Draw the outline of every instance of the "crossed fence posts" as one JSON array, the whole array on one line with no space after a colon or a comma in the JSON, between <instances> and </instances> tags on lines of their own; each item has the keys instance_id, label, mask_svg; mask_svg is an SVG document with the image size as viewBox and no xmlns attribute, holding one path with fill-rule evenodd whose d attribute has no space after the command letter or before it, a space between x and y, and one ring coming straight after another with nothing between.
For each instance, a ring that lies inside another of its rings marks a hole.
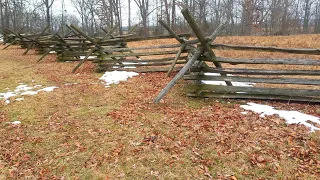
<instances>
[{"instance_id":1,"label":"crossed fence posts","mask_svg":"<svg viewBox=\"0 0 320 180\"><path fill-rule=\"evenodd\" d=\"M180 56L182 51L185 49L188 44L200 42L200 46L196 48L195 52L190 56L188 56L187 63L178 73L157 96L154 101L154 103L159 103L161 100L169 91L187 72L191 67L195 65L197 66L202 65L202 62L197 62L200 57L202 56L213 59L216 58L215 54L210 47L210 45L216 38L225 26L225 23L220 24L218 28L212 33L210 37L205 38L202 31L197 24L195 20L190 13L189 9L183 9L182 12L183 15L189 25L198 39L190 42L187 40L177 37L175 32L171 29L162 21L159 22L169 31L170 35L171 34L182 44L180 49L176 57L176 60ZM214 65L218 68L223 68L219 62L214 62ZM175 65L174 61L168 72L169 76ZM229 81L225 81L228 86L232 86L232 83ZM226 76L226 73L221 73L220 72L221 76Z\"/></svg>"}]
</instances>

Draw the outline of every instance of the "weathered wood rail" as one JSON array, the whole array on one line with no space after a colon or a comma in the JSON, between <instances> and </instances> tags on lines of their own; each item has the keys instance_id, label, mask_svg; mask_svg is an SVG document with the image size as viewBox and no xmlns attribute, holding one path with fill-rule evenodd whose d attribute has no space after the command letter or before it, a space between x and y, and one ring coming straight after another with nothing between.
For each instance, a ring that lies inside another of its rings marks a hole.
<instances>
[{"instance_id":1,"label":"weathered wood rail","mask_svg":"<svg viewBox=\"0 0 320 180\"><path fill-rule=\"evenodd\" d=\"M91 61L96 64L97 71L116 70L125 70L130 69L131 71L142 72L150 72L167 71L170 65L175 61L176 64L185 64L188 51L188 47L179 53L185 55L176 59L175 57L181 44L172 44L157 46L150 46L131 48L127 46L127 42L133 42L149 40L155 40L171 38L174 37L172 35L141 37L135 37L131 34L119 35L118 36L112 35L117 28L115 27L109 31L102 29L106 34L102 37L90 37L83 32L77 27L73 25L69 26L65 25L70 31L63 37L59 36L59 31L54 34L47 34L46 32L47 28L44 28L41 33L35 34L24 34L20 31L16 32L11 31L8 29L4 30L10 35L6 35L6 37L12 36L11 42L4 42L9 44L5 48L5 49L15 44L19 44L23 48L27 50L23 53L28 54L30 49L35 49L39 54L43 54L38 60L38 62L44 59L49 54L55 52L57 56L57 61L65 62L66 61L80 61L73 71L74 73L85 61ZM191 34L181 34L176 36L183 38L188 38ZM171 70L178 70L181 68L177 67Z\"/></svg>"},{"instance_id":2,"label":"weathered wood rail","mask_svg":"<svg viewBox=\"0 0 320 180\"><path fill-rule=\"evenodd\" d=\"M252 50L256 51L275 52L289 53L298 54L307 54L316 55L320 55L320 49L308 49L290 48L286 48L272 47L254 46L245 46L237 45L219 44L212 44L211 47L215 49L219 49L228 50L228 49L235 50Z\"/></svg>"},{"instance_id":3,"label":"weathered wood rail","mask_svg":"<svg viewBox=\"0 0 320 180\"><path fill-rule=\"evenodd\" d=\"M320 70L315 70L311 67L319 67L320 63L320 60L313 60L307 59L303 60L299 59L236 59L224 58L208 59L203 57L199 60L209 62L207 61L229 63L233 65L238 64L247 64L251 66L247 68L215 68L211 67L191 68L190 71L196 74L194 75L184 75L185 80L201 82L200 84L195 84L187 85L187 89L189 90L188 96L193 97L214 97L218 98L261 99L272 99L296 101L320 102ZM227 80L239 83L253 83L254 85L247 87L230 87L223 85L218 85L220 81L225 81ZM295 69L286 69L281 65L294 65ZM211 73L225 73L230 76L222 77ZM211 80L217 83L210 83ZM259 65L259 67L255 67L255 65ZM274 67L278 65L278 69ZM261 66L261 64L266 65L266 66ZM273 67L268 66L269 65L273 65ZM296 52L300 54L302 52Z\"/></svg>"},{"instance_id":4,"label":"weathered wood rail","mask_svg":"<svg viewBox=\"0 0 320 180\"><path fill-rule=\"evenodd\" d=\"M168 71L166 66L171 65L175 55L178 51L179 44L173 45L150 46L146 47L128 48L126 43L131 42L150 40L171 38L172 36L137 37L131 37L130 35L114 36L110 35L110 32L104 31L108 34L103 38L95 39L88 36L77 27L72 24L70 28L80 36L79 38L68 38L64 43L60 45L60 48L56 49L57 55L59 61L80 61L73 71L74 72L86 61L91 61L96 64L97 71L125 70L130 69L130 71L145 72ZM177 60L177 64L183 64L187 61L182 57ZM188 34L182 34L178 36L191 36ZM181 53L188 53L187 49ZM175 68L176 70L180 68Z\"/></svg>"}]
</instances>

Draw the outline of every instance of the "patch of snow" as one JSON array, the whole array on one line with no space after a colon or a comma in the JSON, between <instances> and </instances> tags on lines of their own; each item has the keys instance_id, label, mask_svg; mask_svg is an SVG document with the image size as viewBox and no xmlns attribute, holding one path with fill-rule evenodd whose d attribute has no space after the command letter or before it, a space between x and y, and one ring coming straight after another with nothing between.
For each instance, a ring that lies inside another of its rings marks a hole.
<instances>
[{"instance_id":1,"label":"patch of snow","mask_svg":"<svg viewBox=\"0 0 320 180\"><path fill-rule=\"evenodd\" d=\"M35 85L34 88L38 88L43 86L42 85Z\"/></svg>"},{"instance_id":2,"label":"patch of snow","mask_svg":"<svg viewBox=\"0 0 320 180\"><path fill-rule=\"evenodd\" d=\"M100 78L98 79L105 81L106 83L106 87L109 87L110 84L117 84L121 81L125 81L129 78L132 78L134 76L140 75L139 74L135 72L119 71L113 71L111 72L107 72Z\"/></svg>"},{"instance_id":3,"label":"patch of snow","mask_svg":"<svg viewBox=\"0 0 320 180\"><path fill-rule=\"evenodd\" d=\"M19 121L15 121L10 123L13 125L20 125L22 123Z\"/></svg>"},{"instance_id":4,"label":"patch of snow","mask_svg":"<svg viewBox=\"0 0 320 180\"><path fill-rule=\"evenodd\" d=\"M23 96L27 96L25 95L29 96L32 96L38 94L38 91L27 91L20 94Z\"/></svg>"},{"instance_id":5,"label":"patch of snow","mask_svg":"<svg viewBox=\"0 0 320 180\"><path fill-rule=\"evenodd\" d=\"M52 92L53 90L59 88L55 86L50 86L52 87L48 87L38 90L38 92L44 91L47 92Z\"/></svg>"},{"instance_id":6,"label":"patch of snow","mask_svg":"<svg viewBox=\"0 0 320 180\"><path fill-rule=\"evenodd\" d=\"M129 65L142 64L148 64L148 62L136 62L138 63L132 62L123 62L121 63L125 65Z\"/></svg>"},{"instance_id":7,"label":"patch of snow","mask_svg":"<svg viewBox=\"0 0 320 180\"><path fill-rule=\"evenodd\" d=\"M122 64L127 65L131 65L144 64L148 64L148 62L136 62L138 63L130 62L122 62ZM125 66L124 69L131 69L138 68L136 66Z\"/></svg>"},{"instance_id":8,"label":"patch of snow","mask_svg":"<svg viewBox=\"0 0 320 180\"><path fill-rule=\"evenodd\" d=\"M132 65L137 64L139 63L129 62L122 62L122 64L127 65Z\"/></svg>"},{"instance_id":9,"label":"patch of snow","mask_svg":"<svg viewBox=\"0 0 320 180\"><path fill-rule=\"evenodd\" d=\"M43 86L41 85L36 85L33 87L29 87L29 86L22 83L18 83L20 84L14 89L16 90L10 91L10 89L8 88L5 89L9 91L5 93L0 93L0 100L4 99L6 105L11 103L10 99L11 97L22 96L30 96L35 95L42 91L46 92L50 92L57 88L59 88L54 86L50 87L48 87L41 89L37 89ZM14 100L19 101L21 101L25 99L21 97L20 97Z\"/></svg>"},{"instance_id":10,"label":"patch of snow","mask_svg":"<svg viewBox=\"0 0 320 180\"><path fill-rule=\"evenodd\" d=\"M89 56L88 59L95 59L97 57L95 56ZM80 59L83 59L87 56L80 56Z\"/></svg>"},{"instance_id":11,"label":"patch of snow","mask_svg":"<svg viewBox=\"0 0 320 180\"><path fill-rule=\"evenodd\" d=\"M30 87L27 86L29 85L19 85L19 87L18 85L14 91L16 92L27 91L28 91L34 88Z\"/></svg>"},{"instance_id":12,"label":"patch of snow","mask_svg":"<svg viewBox=\"0 0 320 180\"><path fill-rule=\"evenodd\" d=\"M122 62L120 63L125 66L122 67L125 69L133 69L138 68L136 66L132 66L133 65L142 64L148 64L148 62L136 62L138 63L134 62ZM118 69L121 67L119 65L121 64L117 63L116 62L115 66L113 66L114 69ZM130 66L128 65L132 65Z\"/></svg>"},{"instance_id":13,"label":"patch of snow","mask_svg":"<svg viewBox=\"0 0 320 180\"><path fill-rule=\"evenodd\" d=\"M0 99L6 99L6 100L12 97L17 96L17 94L13 92L10 92L10 91L6 93L0 93Z\"/></svg>"},{"instance_id":14,"label":"patch of snow","mask_svg":"<svg viewBox=\"0 0 320 180\"><path fill-rule=\"evenodd\" d=\"M234 86L245 87L254 87L252 86L256 83L240 82L232 82L233 87ZM205 80L201 81L205 84L216 85L221 85L226 86L226 83L223 81L214 81ZM205 73L205 75L210 76L222 76L218 73ZM227 74L227 76L232 76L234 75ZM244 92L240 92L238 93L242 93Z\"/></svg>"},{"instance_id":15,"label":"patch of snow","mask_svg":"<svg viewBox=\"0 0 320 180\"><path fill-rule=\"evenodd\" d=\"M320 118L306 114L296 111L290 111L282 110L278 110L271 106L266 105L262 105L254 103L249 103L246 105L241 105L240 107L246 110L249 110L260 114L260 117L264 117L270 115L277 115L282 118L289 124L302 124L306 126L307 127L309 127L312 132L316 130L320 130L320 128L317 127L312 124L307 122L307 121L311 121L312 122L320 125Z\"/></svg>"},{"instance_id":16,"label":"patch of snow","mask_svg":"<svg viewBox=\"0 0 320 180\"><path fill-rule=\"evenodd\" d=\"M245 115L249 113L247 112L241 112L241 114Z\"/></svg>"},{"instance_id":17,"label":"patch of snow","mask_svg":"<svg viewBox=\"0 0 320 180\"><path fill-rule=\"evenodd\" d=\"M67 86L70 86L78 84L79 83L67 83L63 85Z\"/></svg>"},{"instance_id":18,"label":"patch of snow","mask_svg":"<svg viewBox=\"0 0 320 180\"><path fill-rule=\"evenodd\" d=\"M205 75L214 76L221 76L221 74L217 73L205 73ZM233 75L227 74L227 76L231 76Z\"/></svg>"}]
</instances>

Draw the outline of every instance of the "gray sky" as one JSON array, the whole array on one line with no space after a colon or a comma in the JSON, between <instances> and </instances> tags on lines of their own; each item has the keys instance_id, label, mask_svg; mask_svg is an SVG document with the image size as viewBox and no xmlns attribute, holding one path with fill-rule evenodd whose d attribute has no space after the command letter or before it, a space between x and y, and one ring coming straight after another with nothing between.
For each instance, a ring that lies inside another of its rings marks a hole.
<instances>
[{"instance_id":1,"label":"gray sky","mask_svg":"<svg viewBox=\"0 0 320 180\"><path fill-rule=\"evenodd\" d=\"M131 2L131 17L132 24L135 24L139 22L138 9L138 8L133 0ZM125 0L122 5L123 23L124 26L128 25L128 12L127 8L128 8L127 0ZM65 8L68 14L78 14L76 10L73 6L71 2L71 0L64 0L65 6ZM53 5L53 9L55 14L61 14L62 8L62 4L63 0L55 0L54 4Z\"/></svg>"}]
</instances>

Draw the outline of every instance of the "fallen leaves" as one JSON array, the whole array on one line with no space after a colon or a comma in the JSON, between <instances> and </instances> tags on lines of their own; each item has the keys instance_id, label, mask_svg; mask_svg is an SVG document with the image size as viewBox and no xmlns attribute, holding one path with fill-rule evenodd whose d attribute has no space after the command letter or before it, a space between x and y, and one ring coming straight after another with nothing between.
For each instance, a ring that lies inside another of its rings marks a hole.
<instances>
[{"instance_id":1,"label":"fallen leaves","mask_svg":"<svg viewBox=\"0 0 320 180\"><path fill-rule=\"evenodd\" d=\"M256 154L252 155L250 159L251 159L251 162L252 164L257 166L261 168L261 167L265 167L267 162L265 158L261 155L257 155Z\"/></svg>"},{"instance_id":2,"label":"fallen leaves","mask_svg":"<svg viewBox=\"0 0 320 180\"><path fill-rule=\"evenodd\" d=\"M228 179L232 180L243 179L262 179L287 177L293 179L308 177L320 178L319 152L320 142L319 133L309 133L308 129L300 125L286 125L282 119L273 116L262 119L256 114L250 113L243 115L239 106L243 101L232 101L196 100L185 97L182 84L178 84L160 104L156 105L152 103L153 99L171 78L166 78L164 73L151 73L142 75L108 89L92 84L97 78L91 71L93 67L79 69L81 73L75 74L69 73L75 64L55 63L52 56L46 61L34 68L36 72L59 84L65 83L66 79L79 81L78 85L65 87L57 94L58 98L51 96L48 101L62 101L50 105L36 116L34 123L24 123L18 128L5 124L8 120L9 115L5 112L0 111L0 172L14 179L22 179L28 177L32 179L61 179L66 178L80 179L81 175L99 173L103 179L125 178L130 179ZM319 105L309 105L290 103L292 110L300 110L319 117ZM274 102L270 101L271 105L275 107L287 106L287 103ZM113 103L120 103L116 108L106 109ZM90 97L94 97L96 101L85 104Z\"/></svg>"}]
</instances>

